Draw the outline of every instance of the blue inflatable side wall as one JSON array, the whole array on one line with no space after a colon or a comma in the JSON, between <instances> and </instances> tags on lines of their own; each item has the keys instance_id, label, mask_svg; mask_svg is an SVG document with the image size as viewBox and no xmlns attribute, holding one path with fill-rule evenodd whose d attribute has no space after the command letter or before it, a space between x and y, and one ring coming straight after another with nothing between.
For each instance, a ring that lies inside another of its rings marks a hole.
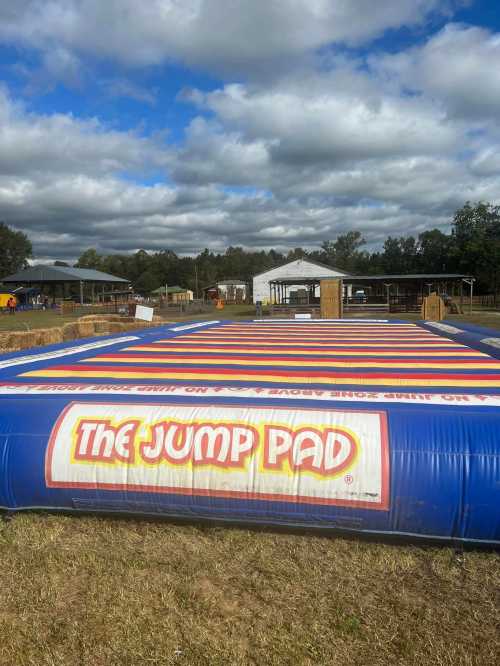
<instances>
[{"instance_id":1,"label":"blue inflatable side wall","mask_svg":"<svg viewBox=\"0 0 500 666\"><path fill-rule=\"evenodd\" d=\"M169 340L190 339L197 349L204 345L201 333L153 329L137 335L82 342L83 350L73 351L78 345L61 345L38 351L48 357L27 362L24 354L11 354L0 359L0 507L6 510L35 509L107 512L338 529L500 545L500 392L497 388L465 387L461 384L427 391L424 386L368 385L361 374L359 386L304 383L271 382L269 365L260 370L260 382L196 381L132 379L121 376L74 378L54 353L69 351L73 371L83 363L109 364L113 355L151 353L137 350L140 345L167 345ZM437 331L424 334L424 340L447 340ZM279 352L273 356L274 369L279 372ZM231 335L241 336L242 324ZM146 355L140 368L149 368ZM328 334L335 338L335 324ZM349 335L360 335L356 327Z\"/></svg>"}]
</instances>

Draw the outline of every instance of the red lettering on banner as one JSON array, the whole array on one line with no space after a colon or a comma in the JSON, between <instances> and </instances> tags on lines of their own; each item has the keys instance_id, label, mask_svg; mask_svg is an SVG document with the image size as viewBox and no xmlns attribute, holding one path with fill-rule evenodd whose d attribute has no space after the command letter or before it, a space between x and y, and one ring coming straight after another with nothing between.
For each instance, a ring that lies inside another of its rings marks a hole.
<instances>
[{"instance_id":1,"label":"red lettering on banner","mask_svg":"<svg viewBox=\"0 0 500 666\"><path fill-rule=\"evenodd\" d=\"M131 420L114 427L109 419L96 421L80 420L76 431L77 435L74 456L76 460L85 461L97 461L111 463L118 461L133 464L135 459L134 442L136 433L140 424L140 420Z\"/></svg>"},{"instance_id":2,"label":"red lettering on banner","mask_svg":"<svg viewBox=\"0 0 500 666\"><path fill-rule=\"evenodd\" d=\"M351 465L358 453L358 443L351 433L343 429L329 428L322 431L311 427L292 430L284 426L265 426L264 455L263 465L265 469L283 471L284 461L288 463L290 470L297 471L301 469L326 476L337 476Z\"/></svg>"},{"instance_id":3,"label":"red lettering on banner","mask_svg":"<svg viewBox=\"0 0 500 666\"><path fill-rule=\"evenodd\" d=\"M225 468L244 468L246 460L254 451L258 444L259 439L257 430L251 426L245 425L204 423L198 424L188 424L172 421L166 421L151 425L151 441L142 442L140 446L140 456L145 463L155 464L162 460L174 465L182 465L190 462L194 465L213 465Z\"/></svg>"}]
</instances>

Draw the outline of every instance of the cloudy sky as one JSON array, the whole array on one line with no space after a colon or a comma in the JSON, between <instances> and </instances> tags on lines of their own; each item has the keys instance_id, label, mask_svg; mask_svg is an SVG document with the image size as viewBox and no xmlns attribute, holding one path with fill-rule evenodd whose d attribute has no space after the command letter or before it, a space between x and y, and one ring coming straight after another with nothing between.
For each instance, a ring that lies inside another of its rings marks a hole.
<instances>
[{"instance_id":1,"label":"cloudy sky","mask_svg":"<svg viewBox=\"0 0 500 666\"><path fill-rule=\"evenodd\" d=\"M448 231L451 215L467 200L500 203L500 17L496 0L147 0L0 0L0 220L29 233L38 259L73 259L90 246L103 253L169 248L185 255L207 247L222 252L229 245L260 248L314 247L351 229L360 230L373 248L389 234L406 235L437 227Z\"/></svg>"}]
</instances>

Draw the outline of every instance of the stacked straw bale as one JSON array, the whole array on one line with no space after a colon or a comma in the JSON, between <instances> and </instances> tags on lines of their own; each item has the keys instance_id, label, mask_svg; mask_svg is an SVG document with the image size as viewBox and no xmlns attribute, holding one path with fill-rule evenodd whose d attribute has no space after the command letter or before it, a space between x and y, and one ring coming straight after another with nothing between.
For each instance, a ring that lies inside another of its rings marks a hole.
<instances>
[{"instance_id":1,"label":"stacked straw bale","mask_svg":"<svg viewBox=\"0 0 500 666\"><path fill-rule=\"evenodd\" d=\"M136 320L130 317L121 317L117 315L106 315L105 319L100 315L87 315L74 322L68 323L62 326L45 329L37 329L30 331L24 331L4 332L0 333L0 353L16 351L90 337L119 333L141 329L164 323L168 324L156 316L153 323Z\"/></svg>"}]
</instances>

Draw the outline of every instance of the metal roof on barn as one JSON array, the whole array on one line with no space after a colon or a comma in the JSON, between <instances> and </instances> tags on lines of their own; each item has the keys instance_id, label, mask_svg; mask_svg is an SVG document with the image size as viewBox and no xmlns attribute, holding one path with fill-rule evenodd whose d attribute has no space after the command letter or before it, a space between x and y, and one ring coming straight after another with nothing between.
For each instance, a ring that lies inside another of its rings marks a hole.
<instances>
[{"instance_id":1,"label":"metal roof on barn","mask_svg":"<svg viewBox=\"0 0 500 666\"><path fill-rule=\"evenodd\" d=\"M172 286L167 286L167 290L169 294L180 293L185 293L190 290L186 288L181 287L176 285ZM161 286L149 292L152 294L158 294L162 295L165 294L165 286Z\"/></svg>"},{"instance_id":2,"label":"metal roof on barn","mask_svg":"<svg viewBox=\"0 0 500 666\"><path fill-rule=\"evenodd\" d=\"M442 274L423 273L425 274L394 274L372 275L350 275L343 279L346 282L363 281L386 280L390 279L403 281L404 280L425 280L429 279L436 280L454 280L468 278L472 277L468 274L440 273Z\"/></svg>"},{"instance_id":3,"label":"metal roof on barn","mask_svg":"<svg viewBox=\"0 0 500 666\"><path fill-rule=\"evenodd\" d=\"M275 270L295 263L299 261L321 268L326 269L329 271L338 273L340 277L348 275L346 272L333 266L325 264L309 258L302 258L298 259L295 259L273 266L262 271L258 273L253 276L255 278L263 275L267 273ZM330 274L328 277L332 277Z\"/></svg>"},{"instance_id":4,"label":"metal roof on barn","mask_svg":"<svg viewBox=\"0 0 500 666\"><path fill-rule=\"evenodd\" d=\"M57 283L72 282L103 283L115 283L128 284L129 280L124 279L116 276L92 269L88 269L54 266L37 265L28 268L8 276L2 278L2 282L7 284L18 283Z\"/></svg>"},{"instance_id":5,"label":"metal roof on barn","mask_svg":"<svg viewBox=\"0 0 500 666\"><path fill-rule=\"evenodd\" d=\"M385 281L389 280L402 281L417 281L428 280L441 281L452 280L471 279L471 276L467 274L453 274L449 273L437 274L427 274L395 274L373 275L345 275L337 278L348 284L358 282ZM278 278L270 280L270 284L292 285L309 284L315 284L323 280L332 279L332 276L325 275L314 277L288 276L285 278Z\"/></svg>"}]
</instances>

